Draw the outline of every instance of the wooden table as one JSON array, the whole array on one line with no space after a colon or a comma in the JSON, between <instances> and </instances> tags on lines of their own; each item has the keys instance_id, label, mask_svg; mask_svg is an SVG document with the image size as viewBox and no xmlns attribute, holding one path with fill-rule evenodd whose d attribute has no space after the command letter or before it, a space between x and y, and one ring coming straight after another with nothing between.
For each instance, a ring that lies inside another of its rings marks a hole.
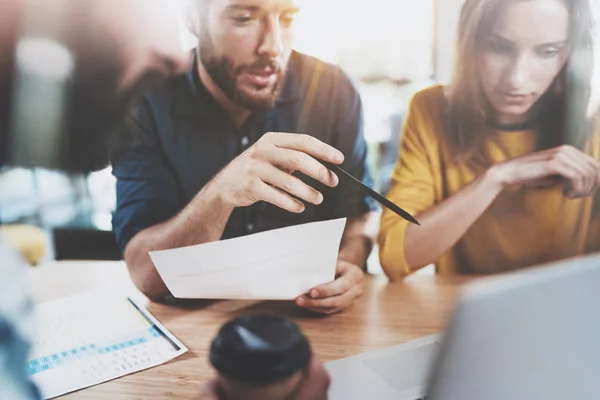
<instances>
[{"instance_id":1,"label":"wooden table","mask_svg":"<svg viewBox=\"0 0 600 400\"><path fill-rule=\"evenodd\" d=\"M469 279L464 277L411 276L402 283L389 284L384 276L367 276L365 294L357 303L341 314L327 317L316 316L298 308L290 302L212 301L184 301L171 305L151 303L140 294L130 281L125 264L118 262L62 262L38 267L30 271L33 292L38 302L97 289L119 289L143 301L151 313L189 348L189 352L167 364L131 375L62 397L66 399L79 399L142 400L171 398L192 399L197 395L203 383L215 375L208 362L208 347L220 326L228 320L244 313L262 311L286 315L298 323L311 342L314 352L324 361L334 360L367 351L391 346L442 330L459 293L459 288Z\"/></svg>"}]
</instances>

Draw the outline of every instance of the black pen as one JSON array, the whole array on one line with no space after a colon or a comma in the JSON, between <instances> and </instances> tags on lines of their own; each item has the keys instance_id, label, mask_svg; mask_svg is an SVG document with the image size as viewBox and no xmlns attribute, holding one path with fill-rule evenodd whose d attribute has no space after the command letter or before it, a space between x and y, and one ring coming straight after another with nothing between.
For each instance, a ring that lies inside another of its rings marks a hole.
<instances>
[{"instance_id":1,"label":"black pen","mask_svg":"<svg viewBox=\"0 0 600 400\"><path fill-rule=\"evenodd\" d=\"M341 173L342 175L346 177L368 195L401 217L410 222L420 226L420 224L412 215L367 186L365 185L359 180L353 176L337 165L327 162L323 162L330 170Z\"/></svg>"}]
</instances>

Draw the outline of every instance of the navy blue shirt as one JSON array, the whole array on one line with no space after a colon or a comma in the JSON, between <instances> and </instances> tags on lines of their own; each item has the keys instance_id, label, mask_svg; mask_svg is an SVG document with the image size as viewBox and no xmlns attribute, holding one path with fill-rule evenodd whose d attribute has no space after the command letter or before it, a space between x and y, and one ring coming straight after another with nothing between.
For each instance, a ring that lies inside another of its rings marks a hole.
<instances>
[{"instance_id":1,"label":"navy blue shirt","mask_svg":"<svg viewBox=\"0 0 600 400\"><path fill-rule=\"evenodd\" d=\"M172 79L160 90L144 95L131 113L129 122L121 134L131 138L113 162L113 173L117 179L117 206L113 219L113 229L122 252L132 237L142 230L170 219L183 209L208 182L231 161L268 132L307 133L339 149L345 156L344 169L371 187L372 183L367 164L367 147L363 134L363 121L361 100L357 91L345 74L339 68L293 51L289 62L285 83L273 109L253 113L241 128L237 127L217 104L198 78L196 57L186 75ZM359 215L375 208L375 204L355 187L342 179L337 188L330 188L301 174L300 178L324 194L324 202L318 206L307 204L304 213L294 214L264 202L234 210L225 228L222 239L237 237L257 232L298 224Z\"/></svg>"}]
</instances>

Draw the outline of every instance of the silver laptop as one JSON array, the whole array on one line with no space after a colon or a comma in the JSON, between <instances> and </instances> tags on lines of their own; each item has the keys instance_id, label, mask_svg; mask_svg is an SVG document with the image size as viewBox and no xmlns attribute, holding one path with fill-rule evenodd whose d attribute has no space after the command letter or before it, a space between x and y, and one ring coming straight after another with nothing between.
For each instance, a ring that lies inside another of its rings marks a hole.
<instances>
[{"instance_id":1,"label":"silver laptop","mask_svg":"<svg viewBox=\"0 0 600 400\"><path fill-rule=\"evenodd\" d=\"M329 396L331 400L372 399L416 400L423 398L430 400L503 400L559 399L600 400L600 254L486 279L469 285L463 292L445 334L426 337L400 345L327 363L326 367L333 379Z\"/></svg>"}]
</instances>

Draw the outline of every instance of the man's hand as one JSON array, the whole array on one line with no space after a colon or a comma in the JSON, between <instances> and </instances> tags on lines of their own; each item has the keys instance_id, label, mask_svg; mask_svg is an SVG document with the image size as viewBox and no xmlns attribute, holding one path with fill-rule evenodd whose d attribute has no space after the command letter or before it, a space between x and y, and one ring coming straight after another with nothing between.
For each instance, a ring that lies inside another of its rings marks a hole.
<instances>
[{"instance_id":1,"label":"man's hand","mask_svg":"<svg viewBox=\"0 0 600 400\"><path fill-rule=\"evenodd\" d=\"M289 398L289 400L327 400L328 396L328 391L330 384L330 378L323 365L317 357L313 355L312 359L306 371L306 375L295 392ZM202 392L197 400L223 400L224 397L220 390L217 380L212 380L203 388Z\"/></svg>"},{"instance_id":2,"label":"man's hand","mask_svg":"<svg viewBox=\"0 0 600 400\"><path fill-rule=\"evenodd\" d=\"M565 183L564 194L569 198L579 198L593 195L600 185L600 161L595 159L573 147L565 145L513 159L494 166L490 169L503 186L527 185L531 187L541 187L556 183L561 181Z\"/></svg>"},{"instance_id":3,"label":"man's hand","mask_svg":"<svg viewBox=\"0 0 600 400\"><path fill-rule=\"evenodd\" d=\"M219 386L217 379L213 379L204 386L197 400L220 400L225 399L221 392Z\"/></svg>"},{"instance_id":4,"label":"man's hand","mask_svg":"<svg viewBox=\"0 0 600 400\"><path fill-rule=\"evenodd\" d=\"M259 201L266 201L290 212L299 213L304 212L304 204L290 195L316 205L322 203L324 195L291 174L297 170L330 187L336 187L339 178L316 159L340 165L345 158L341 152L309 135L284 133L267 133L251 147L235 159L216 176L211 183L217 186L223 201L233 207L249 206Z\"/></svg>"},{"instance_id":5,"label":"man's hand","mask_svg":"<svg viewBox=\"0 0 600 400\"><path fill-rule=\"evenodd\" d=\"M328 400L328 392L330 384L330 377L320 360L314 355L313 355L305 376L303 380L295 394L291 396L291 400Z\"/></svg>"},{"instance_id":6,"label":"man's hand","mask_svg":"<svg viewBox=\"0 0 600 400\"><path fill-rule=\"evenodd\" d=\"M361 268L346 261L338 259L336 270L336 279L332 282L321 285L312 289L305 295L299 296L296 300L296 305L318 313L330 315L338 312L346 308L362 295L364 288L364 274Z\"/></svg>"}]
</instances>

